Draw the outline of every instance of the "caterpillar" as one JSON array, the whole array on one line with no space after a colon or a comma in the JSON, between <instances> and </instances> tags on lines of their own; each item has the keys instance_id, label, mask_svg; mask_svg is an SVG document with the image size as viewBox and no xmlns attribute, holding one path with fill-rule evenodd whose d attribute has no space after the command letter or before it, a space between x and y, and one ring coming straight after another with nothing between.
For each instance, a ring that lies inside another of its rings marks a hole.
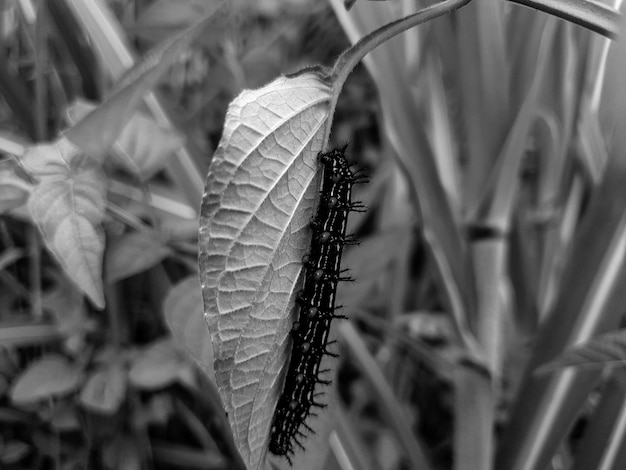
<instances>
[{"instance_id":1,"label":"caterpillar","mask_svg":"<svg viewBox=\"0 0 626 470\"><path fill-rule=\"evenodd\" d=\"M319 370L323 355L337 356L328 349L328 338L332 319L346 317L336 313L335 300L338 281L351 279L343 274L340 265L344 245L355 241L346 235L347 220L349 211L364 211L363 205L351 201L352 186L366 179L358 172L353 172L345 157L346 146L324 153L320 153L318 157L323 169L318 208L311 224L313 234L309 252L302 260L305 270L302 288L297 295L298 317L292 326L291 335L293 343L283 390L277 402L270 431L268 450L273 454L286 457L290 464L296 447L305 450L301 440L314 430L306 423L307 417L315 415L314 408L324 408L324 404L316 399L324 393L315 391L317 384L326 385L331 383L320 377L328 370Z\"/></svg>"}]
</instances>

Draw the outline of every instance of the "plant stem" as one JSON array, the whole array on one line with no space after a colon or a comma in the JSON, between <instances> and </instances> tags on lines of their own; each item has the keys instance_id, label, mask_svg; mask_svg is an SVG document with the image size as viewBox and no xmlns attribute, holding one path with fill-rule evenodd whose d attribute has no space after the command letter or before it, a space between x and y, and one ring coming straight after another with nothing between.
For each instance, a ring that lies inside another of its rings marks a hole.
<instances>
[{"instance_id":1,"label":"plant stem","mask_svg":"<svg viewBox=\"0 0 626 470\"><path fill-rule=\"evenodd\" d=\"M366 35L355 44L340 55L337 59L330 74L333 90L331 96L329 118L323 142L328 142L334 112L339 95L347 78L352 71L367 54L386 41L411 28L456 10L468 4L472 0L447 0L421 10L416 13L387 24Z\"/></svg>"}]
</instances>

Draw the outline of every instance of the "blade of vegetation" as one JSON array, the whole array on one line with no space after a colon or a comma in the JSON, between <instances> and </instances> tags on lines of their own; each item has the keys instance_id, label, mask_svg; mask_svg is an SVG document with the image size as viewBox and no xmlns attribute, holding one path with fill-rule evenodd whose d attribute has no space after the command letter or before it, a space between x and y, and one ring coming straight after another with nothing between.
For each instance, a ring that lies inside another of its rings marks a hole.
<instances>
[{"instance_id":1,"label":"blade of vegetation","mask_svg":"<svg viewBox=\"0 0 626 470\"><path fill-rule=\"evenodd\" d=\"M590 341L576 346L566 351L559 357L555 360L541 366L537 369L537 373L545 373L568 367L583 368L601 368L612 365L621 365L626 364L626 330L619 330L619 331L607 333L594 338Z\"/></svg>"},{"instance_id":2,"label":"blade of vegetation","mask_svg":"<svg viewBox=\"0 0 626 470\"><path fill-rule=\"evenodd\" d=\"M339 464L340 468L357 468L361 470L375 470L377 466L371 454L371 449L365 441L361 439L357 431L358 426L351 417L342 407L338 407L337 410L338 417L337 422L337 442L331 438L331 446Z\"/></svg>"},{"instance_id":3,"label":"blade of vegetation","mask_svg":"<svg viewBox=\"0 0 626 470\"><path fill-rule=\"evenodd\" d=\"M456 470L470 470L478 467L474 466L480 463L484 469L492 468L494 445L492 436L495 412L494 403L494 395L491 382L487 376L478 373L475 369L465 367L456 367L454 380L455 386L455 418L456 422L454 434L454 457Z\"/></svg>"},{"instance_id":4,"label":"blade of vegetation","mask_svg":"<svg viewBox=\"0 0 626 470\"><path fill-rule=\"evenodd\" d=\"M280 78L258 90L246 90L230 104L221 141L210 166L201 212L199 239L199 263L205 313L214 349L216 380L240 453L249 468L256 468L261 462L275 404L282 386L281 372L288 359L289 332L293 321L290 314L293 309L302 260L310 241L309 222L317 189L316 183L317 154L321 151L329 113L330 87L317 72L307 72L290 78ZM321 433L309 440L325 440Z\"/></svg>"},{"instance_id":5,"label":"blade of vegetation","mask_svg":"<svg viewBox=\"0 0 626 470\"><path fill-rule=\"evenodd\" d=\"M382 415L388 419L388 425L395 429L395 434L411 464L411 468L427 470L431 468L422 445L415 436L402 408L395 397L379 366L367 349L365 344L352 324L345 322L340 325L339 330L347 346L348 351L353 357L361 372L371 385L377 397L376 401L382 409Z\"/></svg>"},{"instance_id":6,"label":"blade of vegetation","mask_svg":"<svg viewBox=\"0 0 626 470\"><path fill-rule=\"evenodd\" d=\"M458 81L461 92L464 137L467 141L467 158L472 164L468 166L465 180L466 192L465 204L472 210L485 186L486 180L490 174L510 120L508 110L510 102L508 84L509 69L506 63L503 47L507 44L504 39L501 9L501 4L495 2L489 3L473 2L457 13L456 45L457 53L452 57L445 55L444 46L440 44L442 60L459 62L451 65L463 79ZM442 41L450 42L450 39L439 36Z\"/></svg>"},{"instance_id":7,"label":"blade of vegetation","mask_svg":"<svg viewBox=\"0 0 626 470\"><path fill-rule=\"evenodd\" d=\"M606 330L615 329L619 322L625 301L623 285L626 279L624 264L626 252L626 192L623 185L626 169L620 159L612 159L603 182L589 204L586 217L572 248L573 255L565 268L559 295L538 336L510 423L505 431L496 467L517 470L537 470L544 469L573 422L582 404L599 376L599 372L566 371L550 376L536 376L531 373L535 367L558 356L567 346L587 341L594 335Z\"/></svg>"},{"instance_id":8,"label":"blade of vegetation","mask_svg":"<svg viewBox=\"0 0 626 470\"><path fill-rule=\"evenodd\" d=\"M215 10L217 2L202 0L185 0L181 1L163 0L157 0L142 11L140 16L131 30L139 37L150 41L157 42L180 32L195 22L199 18L204 17L210 14ZM211 28L218 31L219 36L223 37L224 32L228 29L228 21L222 21ZM217 33L211 31L212 36Z\"/></svg>"},{"instance_id":9,"label":"blade of vegetation","mask_svg":"<svg viewBox=\"0 0 626 470\"><path fill-rule=\"evenodd\" d=\"M105 2L101 0L66 0L92 41L106 70L112 79L118 79L135 64L135 58L123 29ZM182 147L176 154L177 158L170 160L167 168L171 174L172 178L183 193L189 205L196 211L197 201L201 199L203 188L203 180L195 164L187 147ZM144 97L144 101L160 127L167 128L174 127L158 100L153 94L149 93ZM219 1L214 4L215 8L222 6L225 2ZM211 17L205 20L207 25L212 22Z\"/></svg>"},{"instance_id":10,"label":"blade of vegetation","mask_svg":"<svg viewBox=\"0 0 626 470\"><path fill-rule=\"evenodd\" d=\"M513 206L516 197L521 163L527 147L530 127L537 114L537 100L540 88L543 83L551 50L556 25L555 21L548 21L542 33L536 54L535 63L530 68L535 71L531 84L519 111L511 127L497 162L496 170L491 176L493 183L492 191L488 191L480 209L477 219L482 224L496 227L506 233L510 225Z\"/></svg>"},{"instance_id":11,"label":"blade of vegetation","mask_svg":"<svg viewBox=\"0 0 626 470\"><path fill-rule=\"evenodd\" d=\"M585 470L589 469L602 470L617 470L626 468L626 381L623 370L615 370L602 389L602 397L593 414L588 420L582 440L577 444L576 457L572 466L572 470Z\"/></svg>"},{"instance_id":12,"label":"blade of vegetation","mask_svg":"<svg viewBox=\"0 0 626 470\"><path fill-rule=\"evenodd\" d=\"M469 329L467 315L473 308L473 292L468 284L469 274L468 255L441 182L429 143L414 103L407 99L407 90L411 89L403 63L394 62L393 41L388 41L370 53L365 62L378 87L383 107L385 132L397 155L399 167L403 170L411 186L411 197L423 220L423 235L435 261L447 301L455 317L460 334L471 355L480 359L480 350ZM332 0L331 4L350 38L354 42L364 33L362 25L370 24L376 16L375 5L361 4L348 15L339 0Z\"/></svg>"},{"instance_id":13,"label":"blade of vegetation","mask_svg":"<svg viewBox=\"0 0 626 470\"><path fill-rule=\"evenodd\" d=\"M567 20L610 38L616 38L619 32L619 25L620 21L618 12L603 4L594 0L571 0L567 1L555 0L509 0L534 9L549 13L553 15Z\"/></svg>"},{"instance_id":14,"label":"blade of vegetation","mask_svg":"<svg viewBox=\"0 0 626 470\"><path fill-rule=\"evenodd\" d=\"M122 165L142 179L146 180L163 167L171 156L183 146L184 140L180 133L171 128L160 128L153 118L140 111L135 111L113 144L113 148ZM94 104L79 99L70 105L66 112L68 119L72 124L79 121L96 107Z\"/></svg>"},{"instance_id":15,"label":"blade of vegetation","mask_svg":"<svg viewBox=\"0 0 626 470\"><path fill-rule=\"evenodd\" d=\"M147 92L156 84L159 79L171 66L199 33L213 21L212 15L202 19L180 34L151 50L123 77L112 94L100 105L70 129L65 132L65 136L77 145L87 154L95 158L103 155L114 142L130 119L136 108Z\"/></svg>"}]
</instances>

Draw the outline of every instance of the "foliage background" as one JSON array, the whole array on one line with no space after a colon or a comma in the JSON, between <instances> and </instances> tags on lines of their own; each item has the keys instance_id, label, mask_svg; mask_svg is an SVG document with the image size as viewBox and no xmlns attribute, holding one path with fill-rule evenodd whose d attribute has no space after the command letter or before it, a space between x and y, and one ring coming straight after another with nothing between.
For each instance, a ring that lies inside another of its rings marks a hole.
<instances>
[{"instance_id":1,"label":"foliage background","mask_svg":"<svg viewBox=\"0 0 626 470\"><path fill-rule=\"evenodd\" d=\"M327 465L340 466L342 456L360 468L506 468L511 469L624 468L624 378L621 369L603 369L606 359L623 360L622 335L611 336L612 356L604 349L595 368L537 376L533 371L570 347L621 325L626 231L622 126L624 122L624 45L586 30L542 13L503 3L476 1L457 13L412 30L380 47L352 74L341 95L331 138L334 145L350 141L350 153L371 175L372 182L357 195L371 210L350 222L363 244L345 255L357 283L341 287L341 302L349 307L353 322L341 325L339 449ZM260 87L277 76L317 62L329 65L356 38L423 5L415 1L360 2L348 13L341 2L232 1L231 14L216 17L189 48L171 38L219 3L200 0L52 0L1 3L0 130L0 344L0 465L4 468L234 468L237 454L211 376L212 353L203 319L196 265L197 219L206 170L218 141L227 104L243 89ZM158 89L137 107L143 94L158 81ZM591 363L585 350L573 365ZM158 55L145 53L165 41ZM138 56L144 61L126 75ZM476 368L477 351L485 363Z\"/></svg>"}]
</instances>

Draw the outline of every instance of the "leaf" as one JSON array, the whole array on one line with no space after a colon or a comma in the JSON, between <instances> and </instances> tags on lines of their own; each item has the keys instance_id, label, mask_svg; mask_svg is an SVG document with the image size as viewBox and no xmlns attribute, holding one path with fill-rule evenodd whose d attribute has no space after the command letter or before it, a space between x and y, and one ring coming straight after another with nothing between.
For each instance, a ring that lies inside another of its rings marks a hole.
<instances>
[{"instance_id":1,"label":"leaf","mask_svg":"<svg viewBox=\"0 0 626 470\"><path fill-rule=\"evenodd\" d=\"M144 271L154 266L160 262L166 257L171 254L171 250L166 246L155 238L143 233L136 232L126 234L113 240L107 250L105 263L106 282L112 283L129 277Z\"/></svg>"},{"instance_id":2,"label":"leaf","mask_svg":"<svg viewBox=\"0 0 626 470\"><path fill-rule=\"evenodd\" d=\"M116 88L105 101L74 126L64 133L65 137L82 149L84 153L94 158L102 156L119 136L121 131L125 127L145 93L149 91L176 60L180 54L198 34L214 20L213 14L225 5L225 1L219 1L213 4L213 8L208 16L202 18L184 31L148 52L141 61L134 66L119 82Z\"/></svg>"},{"instance_id":3,"label":"leaf","mask_svg":"<svg viewBox=\"0 0 626 470\"><path fill-rule=\"evenodd\" d=\"M166 320L177 344L189 354L213 381L215 374L213 367L214 356L207 324L203 316L202 297L199 282L197 276L191 276L175 285L168 294L164 302L164 312Z\"/></svg>"},{"instance_id":4,"label":"leaf","mask_svg":"<svg viewBox=\"0 0 626 470\"><path fill-rule=\"evenodd\" d=\"M71 397L67 399L56 402L50 418L50 426L57 431L65 432L72 431L77 431L81 430L81 423L78 411L74 401Z\"/></svg>"},{"instance_id":5,"label":"leaf","mask_svg":"<svg viewBox=\"0 0 626 470\"><path fill-rule=\"evenodd\" d=\"M29 405L48 398L66 395L74 391L78 386L80 382L82 374L79 368L60 355L50 354L32 364L18 377L13 385L10 396L12 401L19 406Z\"/></svg>"},{"instance_id":6,"label":"leaf","mask_svg":"<svg viewBox=\"0 0 626 470\"><path fill-rule=\"evenodd\" d=\"M79 18L84 31L88 34L93 50L98 56L99 61L107 78L113 80L118 80L135 62L135 52L131 45L133 40L127 36L123 27L117 19L109 3L78 0L64 0L74 15ZM195 164L197 160L191 153L191 149L184 147L177 152L176 158L170 160L167 166L168 175L182 194L186 202L195 212L202 195L204 181ZM163 105L155 94L150 93L143 98L145 106L161 127L174 127ZM212 23L205 28L212 30L220 20L216 18L216 23ZM219 0L220 5L225 3Z\"/></svg>"},{"instance_id":7,"label":"leaf","mask_svg":"<svg viewBox=\"0 0 626 470\"><path fill-rule=\"evenodd\" d=\"M9 169L0 168L0 214L3 214L13 209L20 207L25 204L28 199L30 192L30 186L23 180L17 177L14 172Z\"/></svg>"},{"instance_id":8,"label":"leaf","mask_svg":"<svg viewBox=\"0 0 626 470\"><path fill-rule=\"evenodd\" d=\"M121 435L103 448L103 461L108 469L123 470L140 470L142 467L141 462L141 458L138 451L140 447L138 443L132 436L126 435Z\"/></svg>"},{"instance_id":9,"label":"leaf","mask_svg":"<svg viewBox=\"0 0 626 470\"><path fill-rule=\"evenodd\" d=\"M572 369L549 375L531 374L537 366L553 360L572 344L583 344L598 334L618 328L626 299L623 287L626 277L626 216L624 212L626 197L624 183L626 164L618 157L626 146L621 145L614 148L602 181L595 189L587 205L584 218L568 251L570 255L563 269L558 295L548 313L534 342L528 365L529 374L523 378L518 396L523 397L512 410L511 417L499 443L496 467L517 470L546 468L568 432L601 375L601 370Z\"/></svg>"},{"instance_id":10,"label":"leaf","mask_svg":"<svg viewBox=\"0 0 626 470\"><path fill-rule=\"evenodd\" d=\"M66 336L85 329L89 322L84 298L81 292L63 275L56 275L55 280L55 284L42 295L42 304L45 310L51 313L54 318L59 332Z\"/></svg>"},{"instance_id":11,"label":"leaf","mask_svg":"<svg viewBox=\"0 0 626 470\"><path fill-rule=\"evenodd\" d=\"M602 368L608 365L622 365L626 364L626 330L619 330L597 336L590 341L575 346L567 350L558 358L543 365L536 369L536 373L540 374L553 371L567 367L594 368Z\"/></svg>"},{"instance_id":12,"label":"leaf","mask_svg":"<svg viewBox=\"0 0 626 470\"><path fill-rule=\"evenodd\" d=\"M260 89L243 91L229 106L221 141L210 166L201 212L199 239L199 264L205 315L208 323L215 359L214 363L217 385L233 431L236 444L248 468L257 468L261 462L275 404L282 385L281 373L288 359L289 335L293 319L291 315L303 257L310 242L309 224L316 194L316 156L322 148L326 121L329 111L330 87L317 72L310 71L290 78L281 77Z\"/></svg>"},{"instance_id":13,"label":"leaf","mask_svg":"<svg viewBox=\"0 0 626 470\"><path fill-rule=\"evenodd\" d=\"M130 383L135 387L146 390L153 390L165 387L177 381L183 369L187 366L180 354L176 349L171 339L168 338L154 343L150 346L142 351L133 361L129 374Z\"/></svg>"},{"instance_id":14,"label":"leaf","mask_svg":"<svg viewBox=\"0 0 626 470\"><path fill-rule=\"evenodd\" d=\"M21 441L13 440L5 442L0 449L0 462L4 465L14 465L23 459L29 454L31 450L31 446Z\"/></svg>"},{"instance_id":15,"label":"leaf","mask_svg":"<svg viewBox=\"0 0 626 470\"><path fill-rule=\"evenodd\" d=\"M42 233L44 242L71 279L92 301L99 308L104 308L105 303L102 282L102 257L104 249L104 233L101 225L106 203L106 179L94 162L79 153L78 149L66 139L61 138L54 143L35 146L27 149L23 163L40 181L34 188L28 206L32 217Z\"/></svg>"},{"instance_id":16,"label":"leaf","mask_svg":"<svg viewBox=\"0 0 626 470\"><path fill-rule=\"evenodd\" d=\"M113 149L120 159L120 161L129 172L140 175L141 179L147 179L166 164L169 157L182 147L184 142L183 137L173 128L167 128L159 126L152 117L144 113L135 110L128 122L123 128L113 144ZM68 120L73 123L78 121L96 108L95 105L83 100L76 100L67 110Z\"/></svg>"},{"instance_id":17,"label":"leaf","mask_svg":"<svg viewBox=\"0 0 626 470\"><path fill-rule=\"evenodd\" d=\"M119 363L114 363L109 366L97 370L90 375L80 394L80 402L86 408L96 413L104 414L108 415L116 413L119 409L125 398L127 385L127 377L123 369Z\"/></svg>"}]
</instances>

